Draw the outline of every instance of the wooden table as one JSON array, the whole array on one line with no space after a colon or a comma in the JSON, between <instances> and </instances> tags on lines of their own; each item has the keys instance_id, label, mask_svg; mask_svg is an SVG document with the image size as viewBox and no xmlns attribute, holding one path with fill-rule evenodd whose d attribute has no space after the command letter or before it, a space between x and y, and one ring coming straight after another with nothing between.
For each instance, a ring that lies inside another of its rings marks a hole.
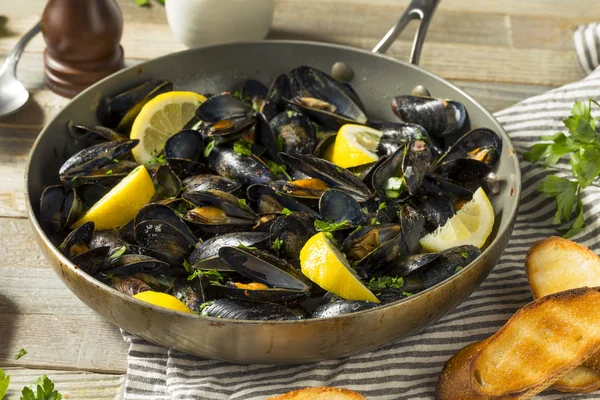
<instances>
[{"instance_id":1,"label":"wooden table","mask_svg":"<svg viewBox=\"0 0 600 400\"><path fill-rule=\"evenodd\" d=\"M109 399L117 395L126 367L126 346L116 328L96 315L68 291L49 268L37 246L25 214L23 173L30 147L42 128L68 101L48 91L43 83L42 64L43 39L38 35L27 48L19 66L19 76L31 92L32 100L20 113L0 120L0 366L13 377L9 399L16 399L21 388L43 373L50 375L67 399ZM494 112L525 98L583 77L572 46L572 32L577 25L600 20L600 2L585 0L504 0L500 1L444 0L438 9L430 29L422 60L423 67L456 83ZM269 38L314 40L340 43L370 49L407 6L409 0L277 0L273 26ZM132 0L119 0L125 19L123 44L129 65L183 49L170 32L163 7L138 8ZM8 17L8 36L0 37L0 60L5 56L23 33L36 23L45 4L43 0L1 1L0 14ZM390 48L390 55L407 60L414 26ZM24 347L29 353L19 360L12 359Z\"/></svg>"}]
</instances>

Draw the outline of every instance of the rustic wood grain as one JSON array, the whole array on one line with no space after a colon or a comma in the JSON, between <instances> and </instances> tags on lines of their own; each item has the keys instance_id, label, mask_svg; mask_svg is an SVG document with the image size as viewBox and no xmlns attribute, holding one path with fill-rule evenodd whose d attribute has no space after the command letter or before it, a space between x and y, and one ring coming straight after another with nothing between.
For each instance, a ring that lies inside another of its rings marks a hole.
<instances>
[{"instance_id":1,"label":"rustic wood grain","mask_svg":"<svg viewBox=\"0 0 600 400\"><path fill-rule=\"evenodd\" d=\"M114 399L118 392L123 378L119 375L90 373L88 372L47 370L39 369L13 368L4 368L5 373L11 377L11 382L5 400L16 400L20 398L22 388L30 385L43 375L47 375L55 384L55 389L61 393L64 400L110 400Z\"/></svg>"}]
</instances>

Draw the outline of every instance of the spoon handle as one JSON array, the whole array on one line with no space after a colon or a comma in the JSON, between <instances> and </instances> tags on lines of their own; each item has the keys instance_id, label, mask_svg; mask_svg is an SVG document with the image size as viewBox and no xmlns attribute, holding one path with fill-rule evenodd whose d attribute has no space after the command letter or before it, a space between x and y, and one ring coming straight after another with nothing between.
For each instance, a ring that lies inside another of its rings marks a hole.
<instances>
[{"instance_id":1,"label":"spoon handle","mask_svg":"<svg viewBox=\"0 0 600 400\"><path fill-rule=\"evenodd\" d=\"M24 49L30 40L35 36L41 31L41 21L38 21L36 25L32 28L22 37L20 39L13 50L9 54L4 63L0 69L0 74L12 68L12 72L13 76L16 76L16 72L17 64Z\"/></svg>"}]
</instances>

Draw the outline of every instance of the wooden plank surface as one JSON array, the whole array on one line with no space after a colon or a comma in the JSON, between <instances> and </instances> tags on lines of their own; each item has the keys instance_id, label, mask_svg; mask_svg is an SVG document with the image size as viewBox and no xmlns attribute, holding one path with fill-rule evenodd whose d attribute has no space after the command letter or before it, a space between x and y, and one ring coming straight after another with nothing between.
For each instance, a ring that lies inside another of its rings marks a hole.
<instances>
[{"instance_id":1,"label":"wooden plank surface","mask_svg":"<svg viewBox=\"0 0 600 400\"><path fill-rule=\"evenodd\" d=\"M13 383L8 399L17 399L21 387L44 373L50 375L67 399L107 399L116 397L126 365L126 346L117 329L93 313L64 286L49 268L38 247L25 213L23 174L29 150L42 127L69 102L45 89L42 69L43 39L38 35L28 47L19 66L19 76L31 93L33 98L20 113L0 120L0 294L0 367L7 368ZM583 77L573 51L572 32L578 25L600 20L600 2L587 0L511 0L495 1L443 0L432 23L422 57L422 66L456 83L492 111L499 110L528 97ZM319 40L370 49L404 10L410 0L277 0L269 39ZM175 40L167 24L164 7L140 8L131 0L118 0L123 12L125 24L122 42L129 65L183 49ZM44 0L2 1L0 13L8 18L8 36L0 38L0 60L4 58L22 34L36 22L45 4ZM400 59L407 59L415 27L413 23L390 49L389 54ZM30 353L17 362L13 358L20 348L26 348Z\"/></svg>"}]
</instances>

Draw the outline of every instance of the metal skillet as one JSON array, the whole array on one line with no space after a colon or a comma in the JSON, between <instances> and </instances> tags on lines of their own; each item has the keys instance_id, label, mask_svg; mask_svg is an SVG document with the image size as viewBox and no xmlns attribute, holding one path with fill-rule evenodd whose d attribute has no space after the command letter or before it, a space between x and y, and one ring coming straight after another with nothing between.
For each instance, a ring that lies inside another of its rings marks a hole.
<instances>
[{"instance_id":1,"label":"metal skillet","mask_svg":"<svg viewBox=\"0 0 600 400\"><path fill-rule=\"evenodd\" d=\"M464 92L448 82L416 66L427 28L439 0L414 0L399 21L395 24L372 52L337 45L294 41L269 41L220 45L190 50L165 56L122 71L98 83L79 95L45 127L35 143L31 152L26 174L27 202L29 217L43 250L55 271L65 284L77 297L102 316L119 327L155 343L203 357L246 363L306 363L347 356L373 349L410 335L435 321L462 302L486 277L498 261L511 234L519 202L521 182L518 160L507 135L490 113ZM391 98L396 95L409 93L416 84L424 85L434 96L461 101L468 109L471 125L491 128L500 135L504 143L497 174L501 182L501 192L492 198L496 220L490 243L476 260L448 279L429 289L395 303L360 312L329 318L298 321L271 321L263 322L218 319L174 312L133 299L101 283L82 272L62 255L50 241L39 225L39 198L44 187L58 182L58 170L64 159L57 155L69 148L71 154L76 150L65 128L69 119L84 124L96 124L95 106L100 98L117 93L142 81L152 78L165 78L174 82L176 88L201 92L220 92L245 79L252 78L270 83L277 75L300 65L307 65L328 71L334 63L340 61L349 65L355 73L353 84L373 118L396 120L390 109ZM410 58L412 65L382 55L411 19L421 19Z\"/></svg>"}]
</instances>

